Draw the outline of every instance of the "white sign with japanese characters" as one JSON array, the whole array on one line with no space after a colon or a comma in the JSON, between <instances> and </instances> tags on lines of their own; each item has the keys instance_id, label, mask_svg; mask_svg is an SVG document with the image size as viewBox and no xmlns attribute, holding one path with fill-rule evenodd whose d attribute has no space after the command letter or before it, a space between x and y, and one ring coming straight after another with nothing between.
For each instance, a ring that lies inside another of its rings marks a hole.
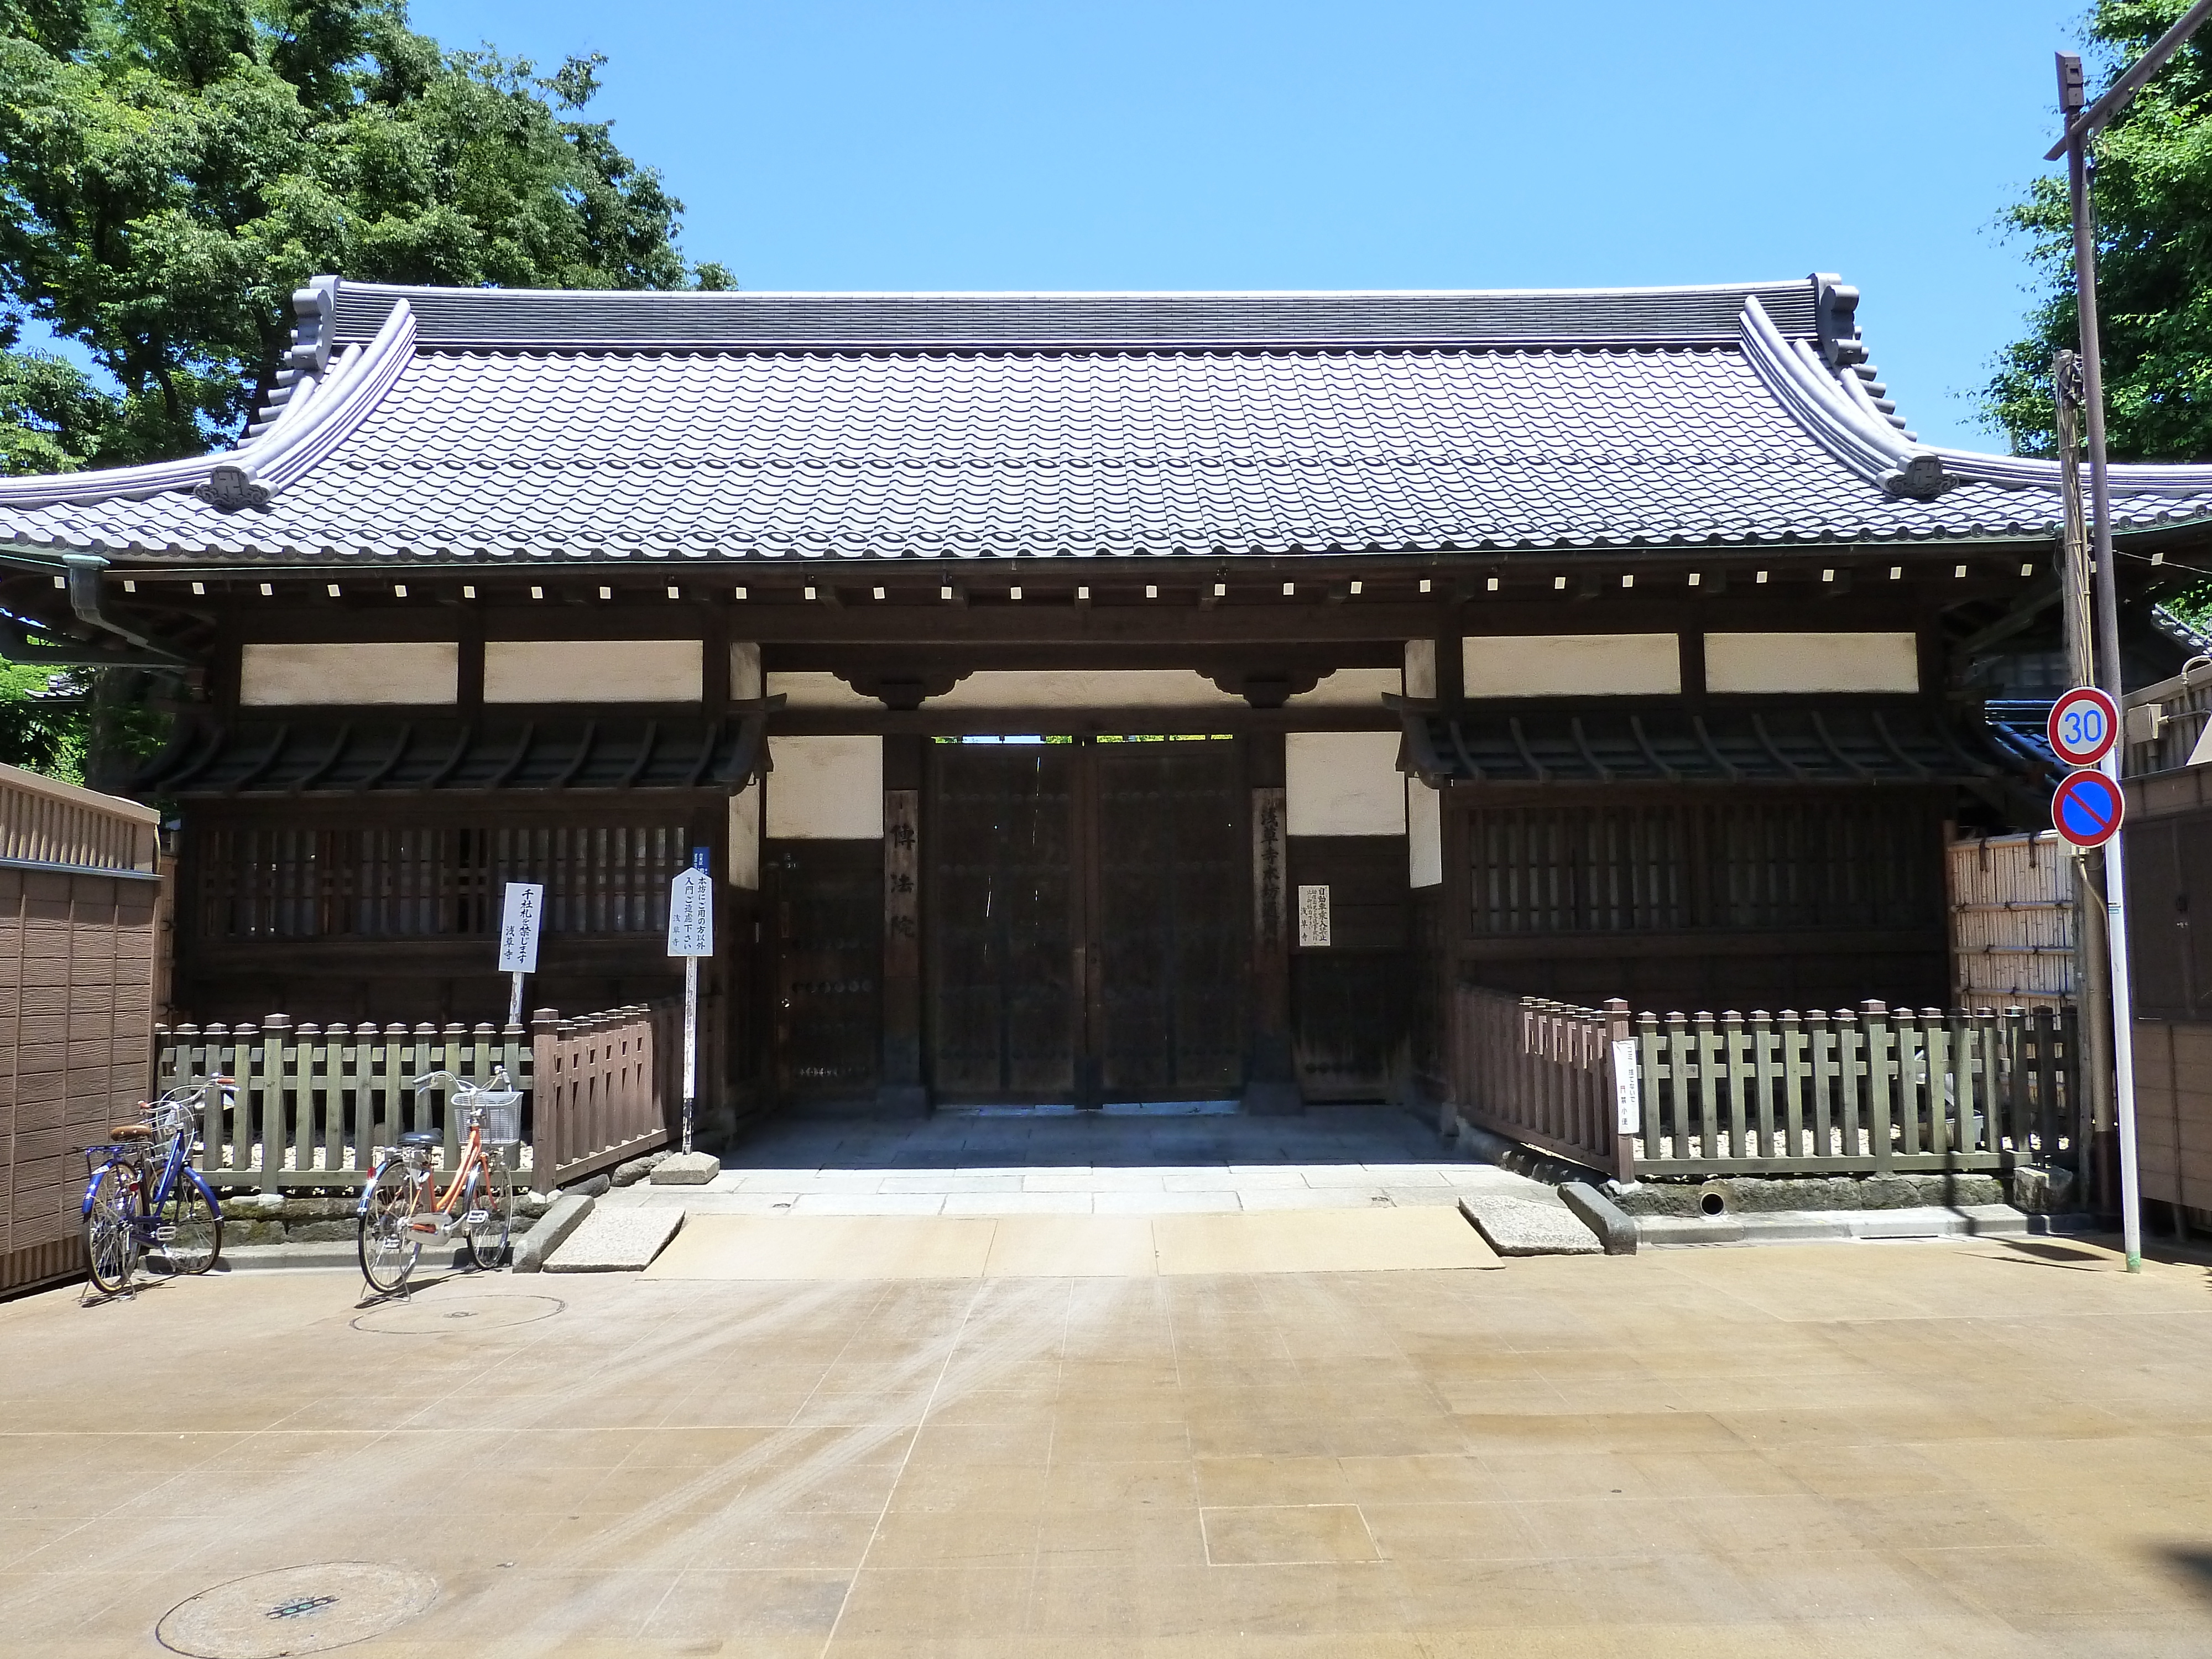
<instances>
[{"instance_id":1,"label":"white sign with japanese characters","mask_svg":"<svg viewBox=\"0 0 2212 1659\"><path fill-rule=\"evenodd\" d=\"M1302 884L1297 887L1297 944L1300 948L1328 948L1331 944L1331 888L1325 884Z\"/></svg>"},{"instance_id":2,"label":"white sign with japanese characters","mask_svg":"<svg viewBox=\"0 0 2212 1659\"><path fill-rule=\"evenodd\" d=\"M499 971L511 973L535 973L545 890L540 884L509 882L505 886L500 938Z\"/></svg>"},{"instance_id":3,"label":"white sign with japanese characters","mask_svg":"<svg viewBox=\"0 0 2212 1659\"><path fill-rule=\"evenodd\" d=\"M1634 1038L1615 1039L1612 1044L1613 1073L1617 1105L1617 1133L1623 1135L1640 1134L1640 1069L1638 1042Z\"/></svg>"},{"instance_id":4,"label":"white sign with japanese characters","mask_svg":"<svg viewBox=\"0 0 2212 1659\"><path fill-rule=\"evenodd\" d=\"M713 956L713 881L706 871L694 867L678 875L672 883L668 933L667 956L681 957L702 957Z\"/></svg>"}]
</instances>

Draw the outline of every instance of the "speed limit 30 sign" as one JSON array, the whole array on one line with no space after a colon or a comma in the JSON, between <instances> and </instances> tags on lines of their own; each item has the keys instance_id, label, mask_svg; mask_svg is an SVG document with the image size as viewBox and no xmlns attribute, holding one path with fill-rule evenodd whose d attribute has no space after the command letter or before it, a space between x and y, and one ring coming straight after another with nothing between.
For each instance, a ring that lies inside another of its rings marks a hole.
<instances>
[{"instance_id":1,"label":"speed limit 30 sign","mask_svg":"<svg viewBox=\"0 0 2212 1659\"><path fill-rule=\"evenodd\" d=\"M2112 747L2118 732L2118 714L2112 698L2094 686L2079 686L2064 692L2052 705L2046 724L2046 738L2054 754L2069 767L2083 768L2097 765Z\"/></svg>"}]
</instances>

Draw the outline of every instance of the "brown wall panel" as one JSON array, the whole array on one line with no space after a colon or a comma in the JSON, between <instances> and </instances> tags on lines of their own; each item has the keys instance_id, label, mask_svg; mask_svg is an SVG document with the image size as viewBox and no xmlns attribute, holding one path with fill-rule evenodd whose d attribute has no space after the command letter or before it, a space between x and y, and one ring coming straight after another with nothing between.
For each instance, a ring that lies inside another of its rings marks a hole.
<instances>
[{"instance_id":1,"label":"brown wall panel","mask_svg":"<svg viewBox=\"0 0 2212 1659\"><path fill-rule=\"evenodd\" d=\"M68 1149L96 1140L110 1124L128 1118L149 1084L153 883L140 878L0 867L0 985L9 991L0 1013L0 1291L82 1271L76 1209L85 1176L82 1160Z\"/></svg>"}]
</instances>

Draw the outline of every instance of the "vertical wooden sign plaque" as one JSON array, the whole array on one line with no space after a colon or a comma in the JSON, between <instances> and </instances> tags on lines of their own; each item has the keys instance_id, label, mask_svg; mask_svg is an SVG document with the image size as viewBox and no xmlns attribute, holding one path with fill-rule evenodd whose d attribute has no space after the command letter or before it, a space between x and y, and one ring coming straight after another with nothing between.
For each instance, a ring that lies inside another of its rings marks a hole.
<instances>
[{"instance_id":1,"label":"vertical wooden sign plaque","mask_svg":"<svg viewBox=\"0 0 2212 1659\"><path fill-rule=\"evenodd\" d=\"M1265 1033L1285 1030L1288 1021L1288 910L1285 789L1279 787L1255 787L1252 792L1254 908L1254 987L1258 1028Z\"/></svg>"},{"instance_id":2,"label":"vertical wooden sign plaque","mask_svg":"<svg viewBox=\"0 0 2212 1659\"><path fill-rule=\"evenodd\" d=\"M919 980L919 868L918 848L919 790L895 789L884 792L884 971L887 981Z\"/></svg>"}]
</instances>

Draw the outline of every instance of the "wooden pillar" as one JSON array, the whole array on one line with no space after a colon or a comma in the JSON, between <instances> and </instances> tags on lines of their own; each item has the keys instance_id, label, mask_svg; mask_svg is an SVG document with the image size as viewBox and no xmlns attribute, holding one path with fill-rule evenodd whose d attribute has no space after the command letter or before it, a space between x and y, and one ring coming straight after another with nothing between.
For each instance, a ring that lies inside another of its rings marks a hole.
<instances>
[{"instance_id":1,"label":"wooden pillar","mask_svg":"<svg viewBox=\"0 0 2212 1659\"><path fill-rule=\"evenodd\" d=\"M930 1104L924 1079L921 1048L920 805L924 739L913 735L896 735L884 738L884 900L882 1060L877 1104L885 1110L925 1114Z\"/></svg>"},{"instance_id":2,"label":"wooden pillar","mask_svg":"<svg viewBox=\"0 0 2212 1659\"><path fill-rule=\"evenodd\" d=\"M1287 885L1289 878L1284 736L1267 732L1249 739L1253 909L1251 936L1251 1028L1243 1104L1253 1115L1291 1115L1304 1109L1291 1038Z\"/></svg>"}]
</instances>

